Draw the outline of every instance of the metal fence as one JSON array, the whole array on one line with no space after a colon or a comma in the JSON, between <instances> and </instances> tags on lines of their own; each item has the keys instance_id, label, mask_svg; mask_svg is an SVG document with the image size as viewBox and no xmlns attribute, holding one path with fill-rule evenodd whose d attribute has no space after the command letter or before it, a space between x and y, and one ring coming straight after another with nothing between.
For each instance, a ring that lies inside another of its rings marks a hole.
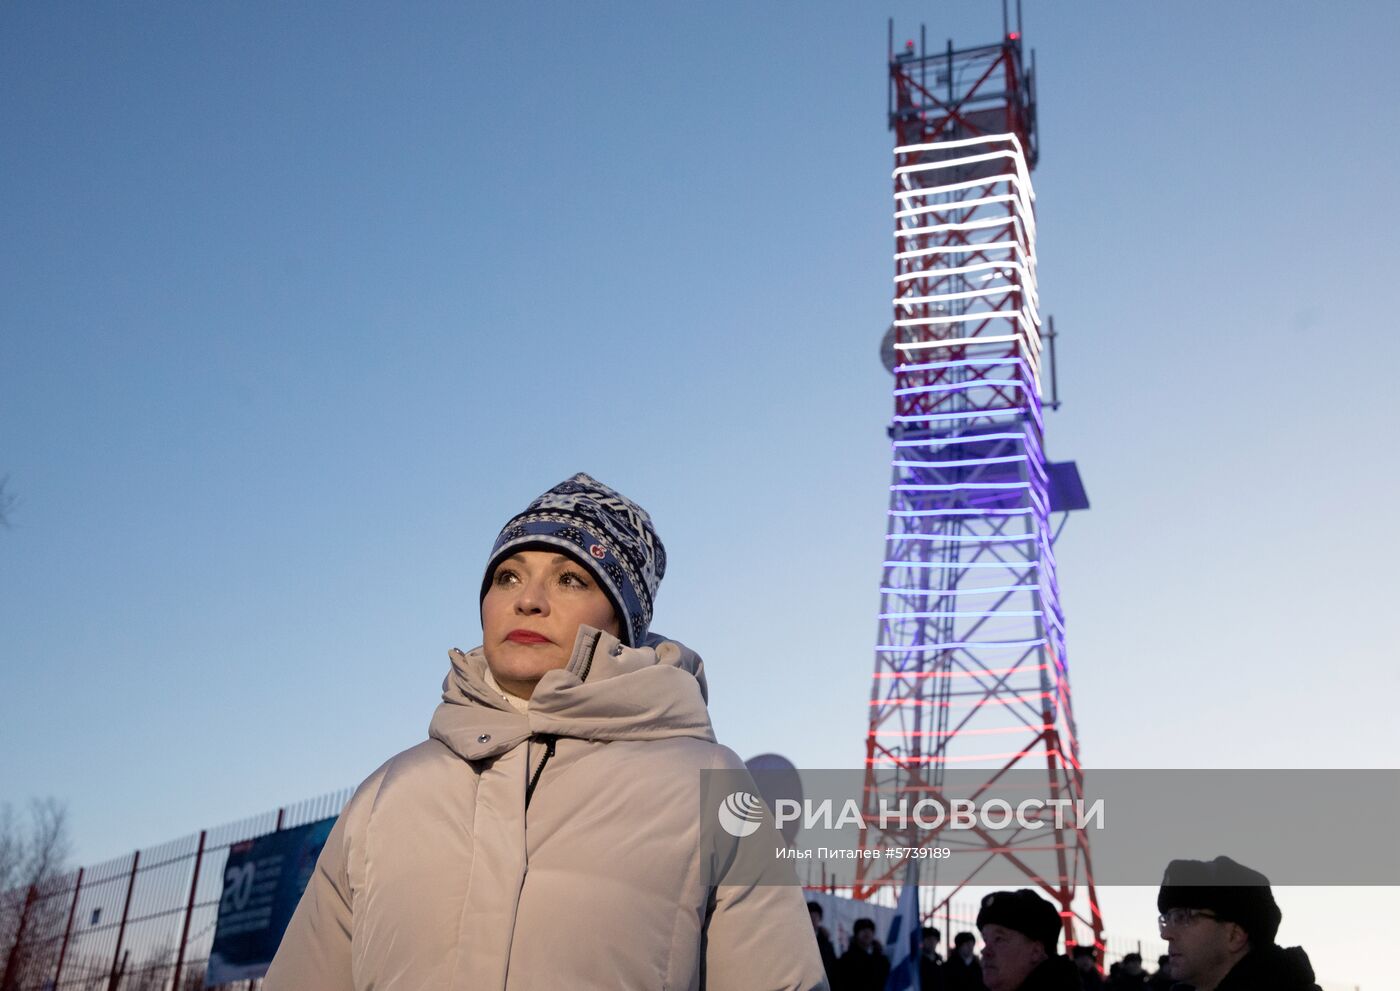
<instances>
[{"instance_id":1,"label":"metal fence","mask_svg":"<svg viewBox=\"0 0 1400 991\"><path fill-rule=\"evenodd\" d=\"M192 991L202 988L224 883L224 865L231 845L284 828L291 828L338 814L353 791L345 789L88 867L7 894L0 911L7 947L0 991Z\"/></svg>"},{"instance_id":2,"label":"metal fence","mask_svg":"<svg viewBox=\"0 0 1400 991\"><path fill-rule=\"evenodd\" d=\"M231 845L279 830L303 825L338 814L354 790L345 789L48 879L44 883L0 895L0 952L5 952L0 991L198 991L203 985L224 885L224 867ZM976 905L948 906L928 923L943 927L946 948L957 930L975 930ZM1156 940L1109 939L1105 965L1131 951L1141 952L1150 969L1162 944ZM883 900L893 907L894 891L885 891ZM253 990L261 982L249 981L236 984Z\"/></svg>"}]
</instances>

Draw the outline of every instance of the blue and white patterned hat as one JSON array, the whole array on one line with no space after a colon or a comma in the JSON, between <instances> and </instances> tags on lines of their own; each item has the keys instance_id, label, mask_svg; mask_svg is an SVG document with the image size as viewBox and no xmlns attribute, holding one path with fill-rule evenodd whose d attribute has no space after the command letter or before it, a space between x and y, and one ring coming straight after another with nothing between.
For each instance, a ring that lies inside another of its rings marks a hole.
<instances>
[{"instance_id":1,"label":"blue and white patterned hat","mask_svg":"<svg viewBox=\"0 0 1400 991\"><path fill-rule=\"evenodd\" d=\"M609 598L620 621L622 641L631 647L641 644L652 620L655 594L665 571L666 559L664 547L646 511L623 495L581 472L546 491L506 524L494 543L480 591L483 600L497 565L512 554L529 547L557 547L576 559L592 573Z\"/></svg>"}]
</instances>

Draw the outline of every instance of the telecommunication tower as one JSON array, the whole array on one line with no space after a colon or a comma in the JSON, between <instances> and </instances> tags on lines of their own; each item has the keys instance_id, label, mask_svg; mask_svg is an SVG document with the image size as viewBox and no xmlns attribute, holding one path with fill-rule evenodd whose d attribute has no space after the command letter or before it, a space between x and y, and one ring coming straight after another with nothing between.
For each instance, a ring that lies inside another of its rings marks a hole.
<instances>
[{"instance_id":1,"label":"telecommunication tower","mask_svg":"<svg viewBox=\"0 0 1400 991\"><path fill-rule=\"evenodd\" d=\"M1077 798L1083 789L1053 548L1055 515L1088 506L1073 463L1051 464L1045 456L1043 412L1056 404L1047 367L1053 327L1042 327L1036 281L1036 220L1030 174L1038 159L1033 65L1027 65L1019 29L1005 24L1000 44L929 52L922 41L895 52L891 23L888 119L894 134L894 319L881 351L894 377L892 476L866 757L866 822L875 822L874 795L889 792L891 775L912 791L937 789L950 768L986 769L989 782L1011 769L1038 771L1048 798ZM1026 872L1025 883L1059 905L1068 942L1103 942L1087 837L1069 824L1053 830L1059 877L1039 876L1016 857L1015 841L987 845L986 856L1004 858ZM862 899L903 872L900 865L861 860L855 894ZM868 845L909 845L909 838L870 825L862 841ZM965 886L935 888L931 914L938 915Z\"/></svg>"}]
</instances>

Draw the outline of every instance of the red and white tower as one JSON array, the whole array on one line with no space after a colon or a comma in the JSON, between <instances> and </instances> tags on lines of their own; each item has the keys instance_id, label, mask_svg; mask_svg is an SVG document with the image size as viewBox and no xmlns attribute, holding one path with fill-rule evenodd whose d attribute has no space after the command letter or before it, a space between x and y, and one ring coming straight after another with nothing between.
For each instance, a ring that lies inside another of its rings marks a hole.
<instances>
[{"instance_id":1,"label":"red and white tower","mask_svg":"<svg viewBox=\"0 0 1400 991\"><path fill-rule=\"evenodd\" d=\"M1045 457L1046 351L1036 281L1036 219L1030 175L1037 159L1033 74L1026 64L1019 31L1007 30L998 45L930 53L921 45L890 52L889 121L894 134L894 320L883 351L894 376L892 479L866 757L867 805L895 786L922 795L939 788L949 768L985 769L989 782L1012 770L1037 771L1047 799L1075 799L1083 794L1053 545L1055 514L1087 506L1073 464L1050 464ZM1031 870L1017 854L1018 838L957 838L1025 871L1025 883L1060 906L1068 942L1103 942L1086 835L1068 825L1052 830L1059 877ZM861 860L855 895L867 898L877 885L900 881L903 865ZM964 888L962 883L937 887L924 913L937 915ZM911 839L869 826L866 846L908 846ZM1049 836L1042 830L1023 839L1043 849ZM948 844L947 834L924 835L917 842Z\"/></svg>"}]
</instances>

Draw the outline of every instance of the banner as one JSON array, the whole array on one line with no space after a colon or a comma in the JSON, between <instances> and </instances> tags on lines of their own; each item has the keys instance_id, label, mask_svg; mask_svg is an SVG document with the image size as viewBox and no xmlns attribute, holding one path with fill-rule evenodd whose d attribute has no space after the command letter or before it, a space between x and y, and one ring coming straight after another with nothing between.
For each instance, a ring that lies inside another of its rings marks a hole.
<instances>
[{"instance_id":1,"label":"banner","mask_svg":"<svg viewBox=\"0 0 1400 991\"><path fill-rule=\"evenodd\" d=\"M206 988L264 976L268 968L335 821L334 817L287 830L283 830L230 846L226 865L216 928L205 981Z\"/></svg>"},{"instance_id":2,"label":"banner","mask_svg":"<svg viewBox=\"0 0 1400 991\"><path fill-rule=\"evenodd\" d=\"M1046 770L915 770L799 770L801 798L777 799L771 812L751 791L764 792L763 771L701 771L701 846L726 866L729 883L898 886L910 860L919 860L923 884L1021 888L1036 879L1056 888L1087 877L1088 866L1065 857L1065 837L1084 834L1093 853L1092 874L1095 885L1156 886L1168 862L1178 858L1208 860L1223 853L1265 874L1275 885L1359 886L1400 884L1400 847L1394 840L1400 818L1400 770L1306 769L1109 770L1061 771L1048 780Z\"/></svg>"}]
</instances>

